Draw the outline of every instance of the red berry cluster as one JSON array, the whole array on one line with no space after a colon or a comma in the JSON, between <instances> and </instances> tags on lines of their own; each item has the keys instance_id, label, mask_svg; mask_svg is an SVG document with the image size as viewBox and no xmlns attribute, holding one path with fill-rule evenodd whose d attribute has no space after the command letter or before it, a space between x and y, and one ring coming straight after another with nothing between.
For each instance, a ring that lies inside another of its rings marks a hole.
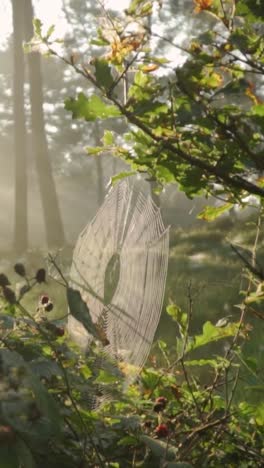
<instances>
[{"instance_id":1,"label":"red berry cluster","mask_svg":"<svg viewBox=\"0 0 264 468\"><path fill-rule=\"evenodd\" d=\"M167 398L163 397L165 396L161 396L157 398L156 399L154 405L153 410L159 414L158 419L160 423L155 429L154 431L157 437L159 438L163 438L168 437L169 431L167 425L163 423L161 423L161 417L160 413L162 413L166 407L167 403Z\"/></svg>"}]
</instances>

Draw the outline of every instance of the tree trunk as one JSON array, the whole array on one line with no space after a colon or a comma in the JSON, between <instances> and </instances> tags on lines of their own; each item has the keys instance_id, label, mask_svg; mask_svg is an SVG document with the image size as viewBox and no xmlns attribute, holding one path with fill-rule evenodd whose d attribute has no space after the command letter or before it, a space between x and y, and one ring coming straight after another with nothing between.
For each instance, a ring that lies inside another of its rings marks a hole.
<instances>
[{"instance_id":1,"label":"tree trunk","mask_svg":"<svg viewBox=\"0 0 264 468\"><path fill-rule=\"evenodd\" d=\"M26 121L24 105L24 54L22 44L24 37L24 22L25 0L12 0L13 22L13 51L14 55L13 70L13 93L14 133L15 178L15 202L14 225L14 248L16 252L20 254L27 250L28 246L28 222L27 218L28 214L27 199L27 159L26 136Z\"/></svg>"},{"instance_id":2,"label":"tree trunk","mask_svg":"<svg viewBox=\"0 0 264 468\"><path fill-rule=\"evenodd\" d=\"M41 58L38 52L28 54L28 64L30 91L31 119L32 139L32 148L36 163L36 167L44 216L45 227L46 231L46 236L48 247L63 245L65 240L62 220L60 212L56 190L48 151L48 147L45 130L43 107L42 77L41 70ZM32 0L26 0L25 17L25 38L27 42L33 37L33 27L32 23L33 17L33 13Z\"/></svg>"},{"instance_id":3,"label":"tree trunk","mask_svg":"<svg viewBox=\"0 0 264 468\"><path fill-rule=\"evenodd\" d=\"M150 180L149 182L150 192L152 199L156 205L156 206L160 207L161 206L161 202L159 193L155 193L157 192L155 191L158 187L158 184L156 180ZM152 17L153 16L149 15L147 21L149 32L151 35L152 23Z\"/></svg>"},{"instance_id":4,"label":"tree trunk","mask_svg":"<svg viewBox=\"0 0 264 468\"><path fill-rule=\"evenodd\" d=\"M102 162L102 156L95 156L95 161L97 177L97 201L98 207L100 207L103 201L104 197L104 178ZM97 121L95 121L94 126L94 132L95 144L96 146L100 146L100 141L99 126Z\"/></svg>"}]
</instances>

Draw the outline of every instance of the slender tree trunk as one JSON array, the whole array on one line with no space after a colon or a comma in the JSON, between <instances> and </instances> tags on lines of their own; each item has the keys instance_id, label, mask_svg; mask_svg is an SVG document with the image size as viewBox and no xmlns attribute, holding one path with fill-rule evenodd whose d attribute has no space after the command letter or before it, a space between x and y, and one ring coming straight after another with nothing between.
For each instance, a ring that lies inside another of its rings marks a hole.
<instances>
[{"instance_id":1,"label":"slender tree trunk","mask_svg":"<svg viewBox=\"0 0 264 468\"><path fill-rule=\"evenodd\" d=\"M42 77L41 70L41 58L38 52L28 54L28 65L30 89L31 120L32 138L32 143L33 153L35 158L42 205L43 209L47 243L48 247L52 247L64 244L64 232L53 175L49 156L48 147L45 130L43 107ZM32 0L26 0L25 17L25 37L26 41L30 40L33 35L33 27L32 23L33 17L33 13Z\"/></svg>"},{"instance_id":2,"label":"slender tree trunk","mask_svg":"<svg viewBox=\"0 0 264 468\"><path fill-rule=\"evenodd\" d=\"M14 142L15 164L15 203L14 226L14 248L16 252L20 254L27 250L28 246L28 232L27 217L28 213L27 200L27 159L26 136L26 123L24 104L24 54L22 44L24 36L24 24L25 0L12 0L13 20L13 48L14 52L13 85L13 100L14 104L13 108L14 116Z\"/></svg>"},{"instance_id":3,"label":"slender tree trunk","mask_svg":"<svg viewBox=\"0 0 264 468\"><path fill-rule=\"evenodd\" d=\"M104 197L104 180L102 161L102 156L96 156L95 159L96 168L97 176L97 201L98 207L100 207L103 201ZM94 126L95 146L100 146L99 126L97 121L95 121Z\"/></svg>"},{"instance_id":4,"label":"slender tree trunk","mask_svg":"<svg viewBox=\"0 0 264 468\"><path fill-rule=\"evenodd\" d=\"M160 195L154 191L158 188L158 184L156 180L151 180L149 183L150 188L150 192L152 199L157 206L160 207L161 205ZM152 22L152 17L150 14L148 17L148 25L149 31L151 34Z\"/></svg>"}]
</instances>

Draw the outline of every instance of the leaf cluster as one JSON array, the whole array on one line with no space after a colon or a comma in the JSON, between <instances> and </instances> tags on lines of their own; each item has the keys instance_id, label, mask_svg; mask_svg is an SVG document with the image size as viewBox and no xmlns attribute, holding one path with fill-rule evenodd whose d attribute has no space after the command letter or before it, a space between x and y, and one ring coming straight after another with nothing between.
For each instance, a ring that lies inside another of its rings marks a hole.
<instances>
[{"instance_id":1,"label":"leaf cluster","mask_svg":"<svg viewBox=\"0 0 264 468\"><path fill-rule=\"evenodd\" d=\"M101 354L101 345L91 344L88 354L84 354L68 337L64 320L51 320L45 307L48 299L42 295L35 311L30 312L24 308L18 296L12 304L2 292L10 282L6 275L1 274L0 323L1 330L0 347L1 402L0 407L0 448L1 462L7 467L81 466L130 467L136 462L139 466L181 467L198 466L216 467L221 466L263 466L262 440L264 423L263 403L256 405L243 399L236 400L235 395L241 367L246 367L257 377L255 363L243 355L242 344L248 338L250 330L245 322L204 323L201 333L190 335L192 301L190 296L191 309L187 312L172 304L167 308L175 326L175 343L170 349L164 341L157 342L158 354L154 349L149 361L149 366L145 367L137 382L124 390L122 386L122 372ZM69 305L78 319L97 340L98 332L90 322L89 314L80 298L71 291L68 295ZM225 341L226 349L223 355L206 355L207 346L218 341ZM194 369L207 368L206 386ZM27 269L16 263L15 272L25 278ZM197 349L206 351L199 357L193 354ZM35 280L29 281L29 289L35 287ZM263 388L263 382L259 379L258 386ZM107 399L102 400L100 395L107 395Z\"/></svg>"},{"instance_id":2,"label":"leaf cluster","mask_svg":"<svg viewBox=\"0 0 264 468\"><path fill-rule=\"evenodd\" d=\"M197 34L184 49L187 58L181 67L176 67L154 52L149 44L154 33L149 29L147 20L152 14L152 2L140 1L132 2L123 19L108 15L104 29L98 28L96 56L87 64L77 65L66 55L59 57L93 84L95 91L90 97L82 93L65 101L65 108L72 113L73 118L81 118L91 122L97 119L122 118L128 125L128 133L123 135L123 145L113 132L108 131L101 147L87 149L90 155L108 151L123 159L131 165L132 173L136 171L150 174L161 186L168 183L174 183L190 197L213 194L224 198L223 211L235 203L242 203L245 196L250 194L263 198L263 154L264 106L258 89L264 72L264 42L261 25L262 17L256 2L227 0L222 2L214 1L197 1L194 15L208 15L208 21L215 21L210 30ZM58 56L56 51L52 49L52 42L43 35L38 21L35 25L36 37L42 39L48 48L49 53ZM177 51L178 46L170 39L161 37L161 41L167 41Z\"/></svg>"}]
</instances>

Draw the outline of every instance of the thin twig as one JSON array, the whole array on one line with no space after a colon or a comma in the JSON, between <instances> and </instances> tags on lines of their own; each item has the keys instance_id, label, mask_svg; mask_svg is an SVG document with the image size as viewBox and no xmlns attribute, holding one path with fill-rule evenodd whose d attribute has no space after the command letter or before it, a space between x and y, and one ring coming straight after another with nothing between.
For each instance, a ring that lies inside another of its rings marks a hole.
<instances>
[{"instance_id":1,"label":"thin twig","mask_svg":"<svg viewBox=\"0 0 264 468\"><path fill-rule=\"evenodd\" d=\"M89 429L84 421L73 396L72 397L72 392L67 372L63 364L61 357L49 336L43 329L35 320L27 310L19 303L16 304L21 313L29 318L33 321L36 328L39 332L45 339L54 353L54 354L61 369L63 374L64 380L66 386L67 394L79 419L82 426L84 430L85 435L88 437L91 444L97 456L100 467L103 468L104 466L99 453L97 447L94 442L90 433ZM86 450L86 440L84 443L84 454Z\"/></svg>"}]
</instances>

